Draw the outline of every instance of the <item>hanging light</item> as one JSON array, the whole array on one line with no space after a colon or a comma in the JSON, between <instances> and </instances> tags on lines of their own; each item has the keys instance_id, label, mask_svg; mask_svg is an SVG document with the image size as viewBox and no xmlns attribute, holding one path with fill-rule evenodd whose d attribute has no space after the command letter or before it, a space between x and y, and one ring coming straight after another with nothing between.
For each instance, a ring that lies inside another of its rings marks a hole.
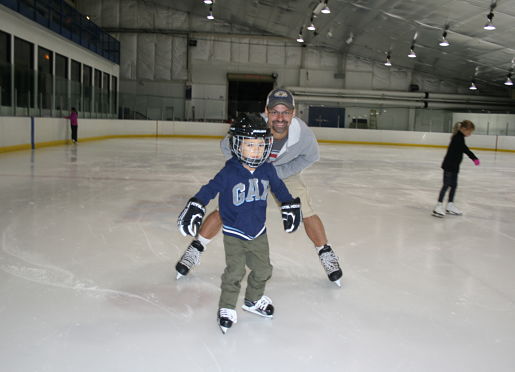
<instances>
[{"instance_id":1,"label":"hanging light","mask_svg":"<svg viewBox=\"0 0 515 372\"><path fill-rule=\"evenodd\" d=\"M315 31L316 29L315 25L314 24L314 18L312 15L311 20L311 24L306 28L311 31Z\"/></svg>"},{"instance_id":2,"label":"hanging light","mask_svg":"<svg viewBox=\"0 0 515 372\"><path fill-rule=\"evenodd\" d=\"M391 57L389 53L386 58L386 60L384 64L384 65L388 67L392 66L391 62L390 58L391 60Z\"/></svg>"},{"instance_id":3,"label":"hanging light","mask_svg":"<svg viewBox=\"0 0 515 372\"><path fill-rule=\"evenodd\" d=\"M469 90L474 90L474 91L478 89L474 82L475 81L472 81L470 87L469 85Z\"/></svg>"},{"instance_id":4,"label":"hanging light","mask_svg":"<svg viewBox=\"0 0 515 372\"><path fill-rule=\"evenodd\" d=\"M410 53L408 55L409 58L416 58L416 54L414 50L415 46L413 45L411 45L410 49Z\"/></svg>"},{"instance_id":5,"label":"hanging light","mask_svg":"<svg viewBox=\"0 0 515 372\"><path fill-rule=\"evenodd\" d=\"M510 72L507 76L506 81L505 80L504 85L510 86L514 86L512 85L514 84L511 78L512 74Z\"/></svg>"},{"instance_id":6,"label":"hanging light","mask_svg":"<svg viewBox=\"0 0 515 372\"><path fill-rule=\"evenodd\" d=\"M212 20L214 19L212 6L210 6L208 16L207 14L207 18L208 20Z\"/></svg>"},{"instance_id":7,"label":"hanging light","mask_svg":"<svg viewBox=\"0 0 515 372\"><path fill-rule=\"evenodd\" d=\"M445 47L450 45L450 43L448 41L446 37L447 37L447 31L444 31L442 35L441 41L439 43L440 46Z\"/></svg>"},{"instance_id":8,"label":"hanging light","mask_svg":"<svg viewBox=\"0 0 515 372\"><path fill-rule=\"evenodd\" d=\"M304 41L302 33L302 28L300 33L299 31L299 34L296 41L300 43L303 43Z\"/></svg>"},{"instance_id":9,"label":"hanging light","mask_svg":"<svg viewBox=\"0 0 515 372\"><path fill-rule=\"evenodd\" d=\"M495 30L496 28L494 24L493 23L493 19L494 15L492 11L491 10L487 16L488 21L485 25L484 28L486 30Z\"/></svg>"},{"instance_id":10,"label":"hanging light","mask_svg":"<svg viewBox=\"0 0 515 372\"><path fill-rule=\"evenodd\" d=\"M324 1L325 5L324 7L321 11L321 13L326 14L330 14L331 12L327 4L328 2L328 0L326 0Z\"/></svg>"},{"instance_id":11,"label":"hanging light","mask_svg":"<svg viewBox=\"0 0 515 372\"><path fill-rule=\"evenodd\" d=\"M204 0L204 3L208 5L211 5L213 2L213 0Z\"/></svg>"}]
</instances>

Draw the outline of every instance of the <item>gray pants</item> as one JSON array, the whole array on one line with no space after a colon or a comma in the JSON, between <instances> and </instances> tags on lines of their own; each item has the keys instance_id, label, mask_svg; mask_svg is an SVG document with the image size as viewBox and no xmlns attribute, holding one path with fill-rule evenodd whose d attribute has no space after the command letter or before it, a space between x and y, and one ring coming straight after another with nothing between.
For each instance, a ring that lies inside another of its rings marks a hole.
<instances>
[{"instance_id":1,"label":"gray pants","mask_svg":"<svg viewBox=\"0 0 515 372\"><path fill-rule=\"evenodd\" d=\"M224 236L224 245L226 261L226 267L222 276L221 293L219 304L219 308L224 308L235 309L241 286L241 282L246 274L246 265L251 270L247 279L247 286L245 294L245 299L252 301L258 301L264 293L266 283L271 277L273 268L270 262L269 255L268 235L264 234L253 240L248 241L225 235Z\"/></svg>"}]
</instances>

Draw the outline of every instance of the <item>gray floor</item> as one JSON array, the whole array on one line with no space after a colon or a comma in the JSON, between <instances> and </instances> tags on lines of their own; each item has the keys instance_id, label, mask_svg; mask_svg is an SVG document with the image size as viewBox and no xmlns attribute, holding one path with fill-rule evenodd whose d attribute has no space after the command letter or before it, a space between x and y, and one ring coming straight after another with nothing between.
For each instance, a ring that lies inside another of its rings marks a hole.
<instances>
[{"instance_id":1,"label":"gray floor","mask_svg":"<svg viewBox=\"0 0 515 372\"><path fill-rule=\"evenodd\" d=\"M221 236L215 238L202 258L202 264L186 278L176 281L173 265L189 242L176 231L176 217L189 197L224 164L216 140L130 139L80 143L76 145L0 154L0 355L2 372L153 371L415 371L512 372L515 361L515 154L476 151L482 162L478 168L466 157L463 162L456 202L466 214L438 219L430 216L441 182L440 165L445 149L343 145L321 145L321 161L304 173L333 247L344 262L343 288L338 288L327 280L302 227L293 236L282 232L279 212L272 203L268 221L274 273L266 292L274 301L277 313L272 321L238 310L239 322L224 336L215 323L221 273L224 267Z\"/></svg>"}]
</instances>

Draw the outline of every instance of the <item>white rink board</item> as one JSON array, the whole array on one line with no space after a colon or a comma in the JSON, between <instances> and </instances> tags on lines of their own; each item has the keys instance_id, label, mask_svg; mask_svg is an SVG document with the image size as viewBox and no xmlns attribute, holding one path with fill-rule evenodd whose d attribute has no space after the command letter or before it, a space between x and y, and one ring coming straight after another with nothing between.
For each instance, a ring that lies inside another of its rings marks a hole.
<instances>
[{"instance_id":1,"label":"white rink board","mask_svg":"<svg viewBox=\"0 0 515 372\"><path fill-rule=\"evenodd\" d=\"M79 141L90 138L95 139L103 137L124 136L206 136L223 137L227 132L229 125L222 123L167 121L119 120L105 119L79 119ZM329 128L311 127L319 141L331 141L354 142L380 144L418 145L425 146L447 146L450 140L450 133L442 133L356 129L340 128ZM30 144L30 118L8 117L1 117L0 122L0 127L3 132L0 142L0 147L7 147L22 144ZM38 143L64 141L69 139L69 123L66 119L58 118L35 118L35 136L36 148ZM484 149L497 149L515 151L515 136L493 136L474 134L466 140L469 146Z\"/></svg>"}]
</instances>

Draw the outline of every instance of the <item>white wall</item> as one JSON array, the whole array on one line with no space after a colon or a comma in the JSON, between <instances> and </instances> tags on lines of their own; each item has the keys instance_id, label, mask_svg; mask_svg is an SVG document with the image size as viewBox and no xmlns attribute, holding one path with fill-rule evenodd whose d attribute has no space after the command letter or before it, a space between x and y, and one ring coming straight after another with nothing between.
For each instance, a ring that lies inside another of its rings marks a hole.
<instances>
[{"instance_id":1,"label":"white wall","mask_svg":"<svg viewBox=\"0 0 515 372\"><path fill-rule=\"evenodd\" d=\"M202 122L158 121L132 121L101 119L79 119L79 142L89 139L96 139L103 137L124 136L128 135L141 136L209 136L222 137L227 133L229 124ZM437 133L406 131L352 129L344 128L318 128L314 127L313 130L319 141L385 144L414 145L425 146L447 146L450 140L450 133ZM11 117L0 117L0 152L23 147L30 148L31 140L31 118ZM69 138L68 120L56 118L34 118L34 127L36 148L46 144L65 143ZM466 140L469 147L485 149L515 151L515 136L491 136L475 134Z\"/></svg>"}]
</instances>

